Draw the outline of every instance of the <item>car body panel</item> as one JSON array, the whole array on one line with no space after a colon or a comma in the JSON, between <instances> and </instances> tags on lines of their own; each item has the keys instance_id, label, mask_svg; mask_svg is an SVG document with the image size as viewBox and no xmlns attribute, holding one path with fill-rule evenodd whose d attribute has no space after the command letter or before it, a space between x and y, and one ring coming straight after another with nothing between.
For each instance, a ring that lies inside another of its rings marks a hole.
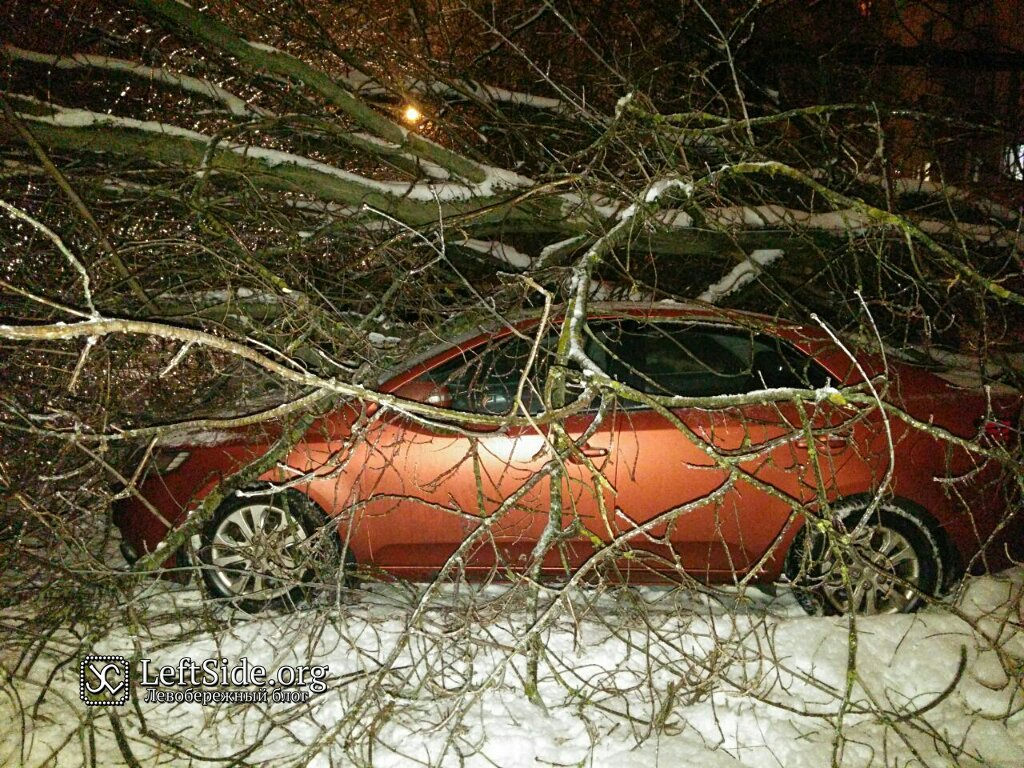
<instances>
[{"instance_id":1,"label":"car body panel","mask_svg":"<svg viewBox=\"0 0 1024 768\"><path fill-rule=\"evenodd\" d=\"M597 556L603 570L616 569L632 582L688 576L710 581L776 580L782 571L784 556L803 519L796 511L883 489L925 508L946 533L950 551L966 564L996 525L1006 505L999 467L870 403L849 404L822 388L817 398L718 407L665 409L616 399L599 422L596 403L565 420L561 427L576 445L560 459L551 449L556 436L547 425L525 423L494 428L414 417L397 409L350 401L317 421L278 467L263 474L259 481L289 485L304 493L332 518L358 561L399 577L430 578L448 565L471 576L503 575L526 567L548 522L552 497L549 473L557 462L564 531L542 564L548 574L569 574ZM924 371L869 355L850 356L826 333L754 315L692 307L639 308L616 305L593 311L589 323L660 323L733 330L777 339L805 356L837 386L863 385L885 371L880 398L925 424L937 425L967 442L978 439L978 419L993 410L1016 419L1020 411L1019 395L995 398L957 388ZM189 459L165 477L151 472L136 493L115 505L115 521L137 552L153 551L169 528L138 499L141 495L174 527L220 482L265 451L277 433L247 430L223 445L192 445ZM409 363L380 384L381 392L425 398L430 388L414 387L441 369L518 333L537 334L537 318L528 318L494 332L468 334ZM960 484L941 480L966 476Z\"/></svg>"}]
</instances>

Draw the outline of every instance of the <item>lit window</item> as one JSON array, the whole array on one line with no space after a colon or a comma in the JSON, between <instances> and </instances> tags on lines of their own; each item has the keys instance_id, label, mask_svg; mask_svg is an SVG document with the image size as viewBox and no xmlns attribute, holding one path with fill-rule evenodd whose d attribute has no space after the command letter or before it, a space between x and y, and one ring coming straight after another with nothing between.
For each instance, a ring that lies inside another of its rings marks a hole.
<instances>
[{"instance_id":1,"label":"lit window","mask_svg":"<svg viewBox=\"0 0 1024 768\"><path fill-rule=\"evenodd\" d=\"M1004 156L1004 161L1007 174L1013 179L1024 181L1024 144L1018 144L1007 147Z\"/></svg>"}]
</instances>

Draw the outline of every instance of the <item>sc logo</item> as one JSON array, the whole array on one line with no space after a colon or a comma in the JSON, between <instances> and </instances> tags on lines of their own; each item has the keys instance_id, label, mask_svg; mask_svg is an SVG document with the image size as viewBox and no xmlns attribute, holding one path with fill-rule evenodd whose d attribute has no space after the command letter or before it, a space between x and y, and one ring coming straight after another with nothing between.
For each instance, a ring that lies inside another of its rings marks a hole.
<instances>
[{"instance_id":1,"label":"sc logo","mask_svg":"<svg viewBox=\"0 0 1024 768\"><path fill-rule=\"evenodd\" d=\"M130 688L128 660L122 656L106 655L87 655L82 660L80 666L80 699L90 706L122 706L128 701Z\"/></svg>"}]
</instances>

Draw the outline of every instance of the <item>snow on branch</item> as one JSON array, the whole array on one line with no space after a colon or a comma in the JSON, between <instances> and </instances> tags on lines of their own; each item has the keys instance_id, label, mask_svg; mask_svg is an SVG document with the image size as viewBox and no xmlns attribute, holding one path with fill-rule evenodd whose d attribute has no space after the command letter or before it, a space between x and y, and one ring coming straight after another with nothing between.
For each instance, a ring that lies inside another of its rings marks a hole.
<instances>
[{"instance_id":1,"label":"snow on branch","mask_svg":"<svg viewBox=\"0 0 1024 768\"><path fill-rule=\"evenodd\" d=\"M531 257L509 245L498 241L489 241L467 238L462 240L454 241L453 244L478 252L487 254L518 269L528 269L534 263Z\"/></svg>"},{"instance_id":2,"label":"snow on branch","mask_svg":"<svg viewBox=\"0 0 1024 768\"><path fill-rule=\"evenodd\" d=\"M481 183L384 181L365 177L323 162L289 152L227 141L215 141L213 137L193 130L155 121L147 121L42 103L30 97L18 96L18 99L42 104L52 112L48 115L19 113L20 118L29 122L63 128L89 128L112 127L178 138L201 146L206 149L226 151L250 160L258 160L264 168L271 169L281 166L294 166L337 179L364 191L421 203L456 202L487 198L506 190L531 184L529 180L516 174L495 168L485 175Z\"/></svg>"},{"instance_id":3,"label":"snow on branch","mask_svg":"<svg viewBox=\"0 0 1024 768\"><path fill-rule=\"evenodd\" d=\"M862 234L869 231L893 225L891 221L879 218L872 210L853 207L821 212L811 212L776 204L711 207L702 211L704 221L726 229L763 230L768 229L797 229L839 234L846 233ZM1005 227L995 224L980 224L955 221L929 220L911 220L912 225L928 235L959 236L987 245L1024 248L1024 237ZM574 211L583 208L601 218L615 221L633 216L636 211L635 205L628 205L622 201L595 196L584 201L576 194L566 194L561 197ZM680 209L666 208L656 212L650 219L667 228L679 230L692 229L697 223L691 214ZM680 184L681 189L693 190Z\"/></svg>"},{"instance_id":4,"label":"snow on branch","mask_svg":"<svg viewBox=\"0 0 1024 768\"><path fill-rule=\"evenodd\" d=\"M892 191L898 195L923 194L938 198L962 201L994 217L1013 222L1020 222L1020 214L1012 209L991 199L979 196L957 186L918 178L904 177L885 178L874 174L858 174L854 178L857 182L874 187L891 187ZM819 181L827 178L825 171L815 170L808 174Z\"/></svg>"},{"instance_id":5,"label":"snow on branch","mask_svg":"<svg viewBox=\"0 0 1024 768\"><path fill-rule=\"evenodd\" d=\"M220 102L233 114L239 116L264 116L272 114L258 107L252 106L231 92L204 79L186 75L162 68L148 66L132 61L104 56L77 53L70 56L63 56L26 50L6 43L2 49L11 59L46 65L63 70L74 70L92 68L121 72L132 76L175 87Z\"/></svg>"},{"instance_id":6,"label":"snow on branch","mask_svg":"<svg viewBox=\"0 0 1024 768\"><path fill-rule=\"evenodd\" d=\"M37 175L45 173L45 169L41 166L13 160L4 159L0 161L0 179L17 176Z\"/></svg>"},{"instance_id":7,"label":"snow on branch","mask_svg":"<svg viewBox=\"0 0 1024 768\"><path fill-rule=\"evenodd\" d=\"M456 97L467 97L481 103L494 104L498 103L529 107L536 109L567 113L569 109L566 103L559 99L531 94L467 80L459 80L452 83L435 82L427 83L421 80L410 80L407 84L408 88L415 92L432 93L439 96Z\"/></svg>"},{"instance_id":8,"label":"snow on branch","mask_svg":"<svg viewBox=\"0 0 1024 768\"><path fill-rule=\"evenodd\" d=\"M735 292L755 279L763 267L768 266L783 256L784 251L776 249L753 250L743 262L739 263L726 275L703 291L698 298L702 301L712 304L716 304L724 298Z\"/></svg>"},{"instance_id":9,"label":"snow on branch","mask_svg":"<svg viewBox=\"0 0 1024 768\"><path fill-rule=\"evenodd\" d=\"M762 205L758 206L732 206L710 209L705 212L708 220L726 227L741 227L749 229L763 229L772 227L787 228L796 227L827 232L843 232L860 233L892 223L882 221L870 211L851 208L817 213L798 210L778 205ZM924 233L939 235L960 235L981 243L1003 246L1012 246L1020 243L1020 236L1002 226L949 221L924 220L912 222Z\"/></svg>"},{"instance_id":10,"label":"snow on branch","mask_svg":"<svg viewBox=\"0 0 1024 768\"><path fill-rule=\"evenodd\" d=\"M443 98L468 99L484 104L507 104L568 114L570 110L567 104L562 100L477 82L469 79L461 79L450 81L429 81L410 77L399 80L403 93L428 94ZM387 88L379 80L350 65L337 77L353 92L365 97L395 96L396 90ZM249 45L260 50L281 53L277 48L247 40Z\"/></svg>"}]
</instances>

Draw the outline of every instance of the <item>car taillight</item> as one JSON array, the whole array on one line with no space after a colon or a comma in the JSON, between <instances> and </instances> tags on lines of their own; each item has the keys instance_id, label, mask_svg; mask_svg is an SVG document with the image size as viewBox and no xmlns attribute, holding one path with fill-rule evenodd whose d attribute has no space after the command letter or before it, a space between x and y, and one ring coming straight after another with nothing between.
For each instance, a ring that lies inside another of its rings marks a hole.
<instances>
[{"instance_id":1,"label":"car taillight","mask_svg":"<svg viewBox=\"0 0 1024 768\"><path fill-rule=\"evenodd\" d=\"M985 420L980 424L984 435L995 443L1006 444L1010 442L1014 432L1013 424L1008 419L990 418Z\"/></svg>"},{"instance_id":2,"label":"car taillight","mask_svg":"<svg viewBox=\"0 0 1024 768\"><path fill-rule=\"evenodd\" d=\"M179 468L190 456L190 452L186 451L154 451L151 467L159 474L167 474Z\"/></svg>"}]
</instances>

